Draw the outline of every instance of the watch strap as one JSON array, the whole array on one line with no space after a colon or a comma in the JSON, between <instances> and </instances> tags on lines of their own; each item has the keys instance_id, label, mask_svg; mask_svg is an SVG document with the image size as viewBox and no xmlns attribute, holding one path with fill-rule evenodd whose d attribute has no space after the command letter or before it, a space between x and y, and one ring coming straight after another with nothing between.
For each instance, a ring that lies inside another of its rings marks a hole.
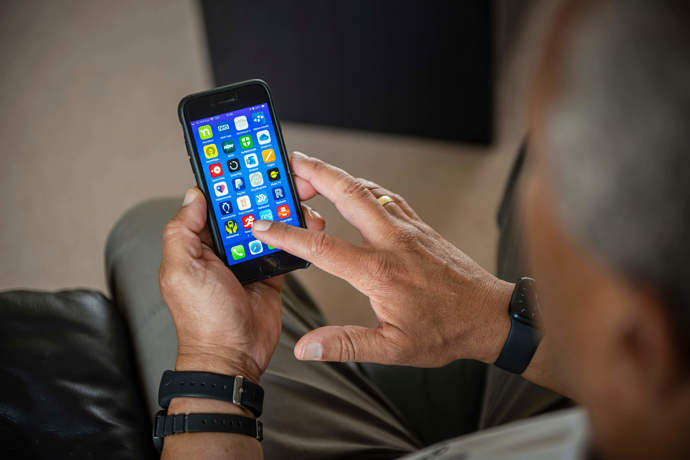
<instances>
[{"instance_id":1,"label":"watch strap","mask_svg":"<svg viewBox=\"0 0 690 460\"><path fill-rule=\"evenodd\" d=\"M541 338L536 329L530 325L516 318L511 315L511 327L507 338L502 350L494 364L498 367L512 373L518 374L522 374L529 364L540 342Z\"/></svg>"},{"instance_id":2,"label":"watch strap","mask_svg":"<svg viewBox=\"0 0 690 460\"><path fill-rule=\"evenodd\" d=\"M158 398L160 407L167 409L172 399L178 397L189 397L213 399L230 402L248 410L257 417L261 416L263 404L264 392L259 385L245 379L241 376L229 376L213 373L189 371L182 371L178 372L167 370L163 375L160 382Z\"/></svg>"},{"instance_id":3,"label":"watch strap","mask_svg":"<svg viewBox=\"0 0 690 460\"><path fill-rule=\"evenodd\" d=\"M166 411L162 410L155 415L153 430L153 438L154 444L158 450L162 450L163 438L166 436L183 433L212 432L243 434L262 441L263 437L263 427L261 422L253 418L230 414L213 414L209 413L193 414L182 414L166 415Z\"/></svg>"}]
</instances>

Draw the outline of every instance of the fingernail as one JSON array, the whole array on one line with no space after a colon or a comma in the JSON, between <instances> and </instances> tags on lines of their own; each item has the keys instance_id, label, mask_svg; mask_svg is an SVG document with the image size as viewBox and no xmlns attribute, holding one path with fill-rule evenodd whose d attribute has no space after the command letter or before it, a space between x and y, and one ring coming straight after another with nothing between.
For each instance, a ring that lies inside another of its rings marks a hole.
<instances>
[{"instance_id":1,"label":"fingernail","mask_svg":"<svg viewBox=\"0 0 690 460\"><path fill-rule=\"evenodd\" d=\"M318 212L311 208L308 209L308 210L311 215L317 218L322 219L323 219L321 215Z\"/></svg>"},{"instance_id":2,"label":"fingernail","mask_svg":"<svg viewBox=\"0 0 690 460\"><path fill-rule=\"evenodd\" d=\"M310 343L305 346L303 354L301 359L308 360L321 360L323 353L323 346L319 343Z\"/></svg>"},{"instance_id":3,"label":"fingernail","mask_svg":"<svg viewBox=\"0 0 690 460\"><path fill-rule=\"evenodd\" d=\"M308 156L301 152L297 151L293 151L291 156L302 159L308 158Z\"/></svg>"},{"instance_id":4,"label":"fingernail","mask_svg":"<svg viewBox=\"0 0 690 460\"><path fill-rule=\"evenodd\" d=\"M188 189L185 195L182 206L186 206L190 204L194 199L196 194L196 192L193 188L189 188L191 189Z\"/></svg>"},{"instance_id":5,"label":"fingernail","mask_svg":"<svg viewBox=\"0 0 690 460\"><path fill-rule=\"evenodd\" d=\"M272 223L272 221L262 220L259 220L255 221L252 227L252 230L261 231L266 231L271 227Z\"/></svg>"}]
</instances>

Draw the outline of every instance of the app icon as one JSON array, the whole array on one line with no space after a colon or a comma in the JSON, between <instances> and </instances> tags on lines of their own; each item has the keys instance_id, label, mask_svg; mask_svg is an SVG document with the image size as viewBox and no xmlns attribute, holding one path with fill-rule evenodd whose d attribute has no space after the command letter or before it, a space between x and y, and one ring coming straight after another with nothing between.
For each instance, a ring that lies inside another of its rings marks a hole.
<instances>
[{"instance_id":1,"label":"app icon","mask_svg":"<svg viewBox=\"0 0 690 460\"><path fill-rule=\"evenodd\" d=\"M257 155L253 153L249 154L244 157L244 161L247 168L253 168L258 166L259 165L257 157Z\"/></svg>"},{"instance_id":2,"label":"app icon","mask_svg":"<svg viewBox=\"0 0 690 460\"><path fill-rule=\"evenodd\" d=\"M290 216L290 210L289 205L285 204L277 207L277 211L278 217L282 219L286 218Z\"/></svg>"},{"instance_id":3,"label":"app icon","mask_svg":"<svg viewBox=\"0 0 690 460\"><path fill-rule=\"evenodd\" d=\"M222 146L223 150L224 153L229 154L235 151L235 145L234 140L230 139L231 140L226 140L222 142Z\"/></svg>"},{"instance_id":4,"label":"app icon","mask_svg":"<svg viewBox=\"0 0 690 460\"><path fill-rule=\"evenodd\" d=\"M271 250L275 249L277 248L273 247L272 246L267 244L268 249Z\"/></svg>"},{"instance_id":5,"label":"app icon","mask_svg":"<svg viewBox=\"0 0 690 460\"><path fill-rule=\"evenodd\" d=\"M221 212L222 215L227 215L233 212L233 208L231 202L229 201L226 201L219 203L219 208Z\"/></svg>"},{"instance_id":6,"label":"app icon","mask_svg":"<svg viewBox=\"0 0 690 460\"><path fill-rule=\"evenodd\" d=\"M269 163L274 161L276 160L275 153L273 149L266 149L268 150L264 150L260 153L262 153L263 160L265 163Z\"/></svg>"},{"instance_id":7,"label":"app icon","mask_svg":"<svg viewBox=\"0 0 690 460\"><path fill-rule=\"evenodd\" d=\"M251 135L248 135L240 137L240 141L242 148L243 149L247 149L253 147L253 143Z\"/></svg>"},{"instance_id":8,"label":"app icon","mask_svg":"<svg viewBox=\"0 0 690 460\"><path fill-rule=\"evenodd\" d=\"M261 124L265 123L265 116L263 111L259 111L252 113L252 114L251 118L253 122L257 124Z\"/></svg>"},{"instance_id":9,"label":"app icon","mask_svg":"<svg viewBox=\"0 0 690 460\"><path fill-rule=\"evenodd\" d=\"M218 156L218 153L217 148L215 144L208 144L203 147L204 152L206 159L209 159L214 158Z\"/></svg>"},{"instance_id":10,"label":"app icon","mask_svg":"<svg viewBox=\"0 0 690 460\"><path fill-rule=\"evenodd\" d=\"M236 245L231 248L231 253L234 260L238 260L244 258L246 255L245 250L243 245Z\"/></svg>"},{"instance_id":11,"label":"app icon","mask_svg":"<svg viewBox=\"0 0 690 460\"><path fill-rule=\"evenodd\" d=\"M255 221L255 218L253 214L249 214L242 217L243 228L244 227L246 229L250 229L253 225Z\"/></svg>"},{"instance_id":12,"label":"app icon","mask_svg":"<svg viewBox=\"0 0 690 460\"><path fill-rule=\"evenodd\" d=\"M215 163L210 165L209 166L209 170L211 177L218 177L222 175L223 173L222 168L220 163Z\"/></svg>"},{"instance_id":13,"label":"app icon","mask_svg":"<svg viewBox=\"0 0 690 460\"><path fill-rule=\"evenodd\" d=\"M254 240L248 243L249 250L252 255L255 255L260 253L263 252L263 248L262 243L258 240Z\"/></svg>"},{"instance_id":14,"label":"app icon","mask_svg":"<svg viewBox=\"0 0 690 460\"><path fill-rule=\"evenodd\" d=\"M250 182L253 187L257 187L263 185L264 181L263 177L261 172L257 172L250 174L249 177Z\"/></svg>"},{"instance_id":15,"label":"app icon","mask_svg":"<svg viewBox=\"0 0 690 460\"><path fill-rule=\"evenodd\" d=\"M282 187L275 187L273 190L273 195L275 200L279 200L284 199L285 196L284 191Z\"/></svg>"},{"instance_id":16,"label":"app icon","mask_svg":"<svg viewBox=\"0 0 690 460\"><path fill-rule=\"evenodd\" d=\"M241 166L241 165L238 159L231 159L227 161L227 165L228 169L230 172L234 172L240 170Z\"/></svg>"},{"instance_id":17,"label":"app icon","mask_svg":"<svg viewBox=\"0 0 690 460\"><path fill-rule=\"evenodd\" d=\"M218 131L219 136L222 135L230 130L230 126L229 123L225 122L221 122L223 123L219 123L216 127L217 133Z\"/></svg>"},{"instance_id":18,"label":"app icon","mask_svg":"<svg viewBox=\"0 0 690 460\"><path fill-rule=\"evenodd\" d=\"M224 226L226 231L229 235L234 234L238 231L238 226L235 220L229 220L227 221L226 221Z\"/></svg>"},{"instance_id":19,"label":"app icon","mask_svg":"<svg viewBox=\"0 0 690 460\"><path fill-rule=\"evenodd\" d=\"M264 193L260 193L256 195L255 194L255 199L257 206L259 206L264 205L268 203L268 196Z\"/></svg>"},{"instance_id":20,"label":"app icon","mask_svg":"<svg viewBox=\"0 0 690 460\"><path fill-rule=\"evenodd\" d=\"M251 207L251 202L249 196L245 195L244 195L237 198L237 206L240 211L248 209Z\"/></svg>"},{"instance_id":21,"label":"app icon","mask_svg":"<svg viewBox=\"0 0 690 460\"><path fill-rule=\"evenodd\" d=\"M213 184L213 187L215 194L216 197L220 197L228 195L229 192L227 184L225 181L220 181Z\"/></svg>"},{"instance_id":22,"label":"app icon","mask_svg":"<svg viewBox=\"0 0 690 460\"><path fill-rule=\"evenodd\" d=\"M234 117L234 122L236 130L239 131L244 130L248 128L248 124L246 116L240 116L235 118Z\"/></svg>"},{"instance_id":23,"label":"app icon","mask_svg":"<svg viewBox=\"0 0 690 460\"><path fill-rule=\"evenodd\" d=\"M272 221L273 219L273 214L271 210L270 209L261 210L259 216L260 220L265 220Z\"/></svg>"},{"instance_id":24,"label":"app icon","mask_svg":"<svg viewBox=\"0 0 690 460\"><path fill-rule=\"evenodd\" d=\"M263 145L268 143L272 141L271 140L270 134L268 130L264 130L257 132L257 139L260 145Z\"/></svg>"},{"instance_id":25,"label":"app icon","mask_svg":"<svg viewBox=\"0 0 690 460\"><path fill-rule=\"evenodd\" d=\"M267 170L268 177L270 181L275 181L280 179L280 172L278 168L272 168Z\"/></svg>"},{"instance_id":26,"label":"app icon","mask_svg":"<svg viewBox=\"0 0 690 460\"><path fill-rule=\"evenodd\" d=\"M203 125L198 128L199 137L203 140L211 138L213 136L211 126L209 125Z\"/></svg>"},{"instance_id":27,"label":"app icon","mask_svg":"<svg viewBox=\"0 0 690 460\"><path fill-rule=\"evenodd\" d=\"M239 192L244 190L245 188L245 182L243 178L241 177L237 177L233 179L233 187L235 191Z\"/></svg>"}]
</instances>

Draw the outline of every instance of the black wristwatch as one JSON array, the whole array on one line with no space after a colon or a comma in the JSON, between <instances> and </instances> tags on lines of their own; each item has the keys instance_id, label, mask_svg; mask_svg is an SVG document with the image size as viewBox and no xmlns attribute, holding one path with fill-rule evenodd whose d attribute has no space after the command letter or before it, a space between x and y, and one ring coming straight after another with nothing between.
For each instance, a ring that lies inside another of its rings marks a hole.
<instances>
[{"instance_id":1,"label":"black wristwatch","mask_svg":"<svg viewBox=\"0 0 690 460\"><path fill-rule=\"evenodd\" d=\"M162 451L164 437L171 435L198 432L217 432L243 434L255 438L260 441L263 439L263 430L261 422L253 418L228 414L179 414L167 415L166 410L173 398L184 397L205 398L226 401L248 410L258 418L262 412L264 392L261 386L245 379L241 376L230 376L205 372L183 371L178 372L166 370L161 379L158 396L159 404L163 409L156 414L153 429L153 443L158 452Z\"/></svg>"},{"instance_id":2,"label":"black wristwatch","mask_svg":"<svg viewBox=\"0 0 690 460\"><path fill-rule=\"evenodd\" d=\"M494 365L511 373L522 374L529 364L541 340L541 334L537 328L539 320L539 304L534 279L527 277L523 277L517 282L509 304L509 314L511 322L511 328L502 350Z\"/></svg>"},{"instance_id":3,"label":"black wristwatch","mask_svg":"<svg viewBox=\"0 0 690 460\"><path fill-rule=\"evenodd\" d=\"M167 409L172 399L178 397L189 397L213 399L229 402L248 410L258 418L262 412L264 392L261 386L245 379L241 376L229 376L205 372L183 371L177 372L168 370L163 373L160 384L158 396L160 408Z\"/></svg>"}]
</instances>

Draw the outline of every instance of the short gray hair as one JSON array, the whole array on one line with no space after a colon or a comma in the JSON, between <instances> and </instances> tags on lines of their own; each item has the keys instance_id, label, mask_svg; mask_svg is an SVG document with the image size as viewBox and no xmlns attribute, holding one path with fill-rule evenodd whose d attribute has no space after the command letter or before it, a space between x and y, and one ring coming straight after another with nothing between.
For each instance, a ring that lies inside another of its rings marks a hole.
<instances>
[{"instance_id":1,"label":"short gray hair","mask_svg":"<svg viewBox=\"0 0 690 460\"><path fill-rule=\"evenodd\" d=\"M632 280L648 283L661 293L679 324L682 346L690 347L690 166L690 2L659 0L610 0L602 3L594 2L576 22L575 28L564 46L557 92L547 110L547 132L558 212L570 232L604 260Z\"/></svg>"}]
</instances>

